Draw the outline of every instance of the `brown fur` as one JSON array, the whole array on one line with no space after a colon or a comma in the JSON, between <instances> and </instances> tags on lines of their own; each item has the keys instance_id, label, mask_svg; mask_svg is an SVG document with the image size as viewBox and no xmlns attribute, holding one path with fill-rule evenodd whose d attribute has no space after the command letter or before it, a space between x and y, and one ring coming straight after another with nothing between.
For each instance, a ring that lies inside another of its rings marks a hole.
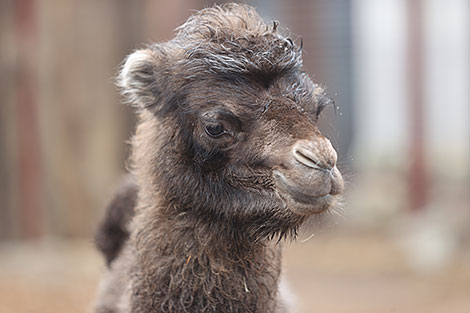
<instances>
[{"instance_id":1,"label":"brown fur","mask_svg":"<svg viewBox=\"0 0 470 313\"><path fill-rule=\"evenodd\" d=\"M328 101L322 88L312 82L302 70L301 49L277 30L277 24L266 25L250 6L230 4L201 10L179 28L175 38L166 43L152 45L131 55L124 64L119 79L126 100L138 109L139 123L133 141L132 168L137 181L130 194L138 192L133 216L125 213L113 221L111 212L103 225L119 224L120 229L130 233L130 239L101 230L96 240L110 263L110 268L102 283L95 311L101 313L198 312L281 312L285 310L278 291L281 263L281 238L294 234L306 218L331 207L342 190L342 178L336 167L336 154L328 140L321 135L315 125L319 114ZM119 212L126 212L118 200L107 210ZM127 220L133 218L127 229Z\"/></svg>"}]
</instances>

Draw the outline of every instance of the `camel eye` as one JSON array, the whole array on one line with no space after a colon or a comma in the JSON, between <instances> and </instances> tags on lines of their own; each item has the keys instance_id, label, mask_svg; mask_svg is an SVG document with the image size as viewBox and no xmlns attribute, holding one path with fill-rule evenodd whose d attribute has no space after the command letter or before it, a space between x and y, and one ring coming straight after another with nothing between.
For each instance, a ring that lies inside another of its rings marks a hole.
<instances>
[{"instance_id":1,"label":"camel eye","mask_svg":"<svg viewBox=\"0 0 470 313\"><path fill-rule=\"evenodd\" d=\"M215 138L219 137L225 133L225 132L224 128L222 124L209 124L205 126L205 132L211 137Z\"/></svg>"}]
</instances>

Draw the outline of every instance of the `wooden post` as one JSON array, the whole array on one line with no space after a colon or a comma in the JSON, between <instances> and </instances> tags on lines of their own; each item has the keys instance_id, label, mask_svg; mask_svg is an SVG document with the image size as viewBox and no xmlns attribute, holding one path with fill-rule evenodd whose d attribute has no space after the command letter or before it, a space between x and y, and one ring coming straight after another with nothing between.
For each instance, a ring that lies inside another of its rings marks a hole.
<instances>
[{"instance_id":1,"label":"wooden post","mask_svg":"<svg viewBox=\"0 0 470 313\"><path fill-rule=\"evenodd\" d=\"M409 207L411 211L418 211L424 208L427 203L428 197L428 185L426 168L425 149L424 118L423 77L423 61L424 56L423 49L423 39L422 0L407 0L408 24L408 68L409 95L410 107L410 146L409 189Z\"/></svg>"},{"instance_id":2,"label":"wooden post","mask_svg":"<svg viewBox=\"0 0 470 313\"><path fill-rule=\"evenodd\" d=\"M26 238L36 237L42 234L43 210L41 157L38 118L37 85L37 67L35 62L37 50L37 38L36 5L35 0L16 0L15 5L15 18L16 40L18 56L17 60L16 93L18 132L19 177L20 235Z\"/></svg>"}]
</instances>

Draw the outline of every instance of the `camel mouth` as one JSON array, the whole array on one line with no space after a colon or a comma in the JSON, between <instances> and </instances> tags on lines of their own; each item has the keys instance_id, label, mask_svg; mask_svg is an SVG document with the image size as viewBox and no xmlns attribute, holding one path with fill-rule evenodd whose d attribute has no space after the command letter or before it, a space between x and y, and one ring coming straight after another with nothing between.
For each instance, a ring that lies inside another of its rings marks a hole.
<instances>
[{"instance_id":1,"label":"camel mouth","mask_svg":"<svg viewBox=\"0 0 470 313\"><path fill-rule=\"evenodd\" d=\"M319 194L317 189L314 185L307 188L298 183L289 180L284 174L279 171L275 171L273 172L279 194L287 203L289 208L295 213L301 215L309 215L322 213L332 207L336 202L337 195L334 195L329 193L323 194Z\"/></svg>"}]
</instances>

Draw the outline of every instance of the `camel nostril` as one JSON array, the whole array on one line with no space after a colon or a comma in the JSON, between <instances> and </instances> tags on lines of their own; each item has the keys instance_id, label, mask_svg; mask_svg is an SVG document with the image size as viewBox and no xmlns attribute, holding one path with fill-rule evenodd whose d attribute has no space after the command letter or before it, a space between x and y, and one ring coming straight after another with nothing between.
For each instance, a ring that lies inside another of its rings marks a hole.
<instances>
[{"instance_id":1,"label":"camel nostril","mask_svg":"<svg viewBox=\"0 0 470 313\"><path fill-rule=\"evenodd\" d=\"M314 152L311 151L311 150L301 146L298 146L294 148L293 153L294 158L300 163L308 167L319 170L331 170L334 166L335 165L331 166L331 161L327 162L323 162L316 157Z\"/></svg>"},{"instance_id":2,"label":"camel nostril","mask_svg":"<svg viewBox=\"0 0 470 313\"><path fill-rule=\"evenodd\" d=\"M337 158L337 154L335 150L332 146L329 140L322 138L317 140L311 141L300 141L295 144L292 151L294 159L303 165L308 167L314 169L325 171L330 171L336 166Z\"/></svg>"}]
</instances>

